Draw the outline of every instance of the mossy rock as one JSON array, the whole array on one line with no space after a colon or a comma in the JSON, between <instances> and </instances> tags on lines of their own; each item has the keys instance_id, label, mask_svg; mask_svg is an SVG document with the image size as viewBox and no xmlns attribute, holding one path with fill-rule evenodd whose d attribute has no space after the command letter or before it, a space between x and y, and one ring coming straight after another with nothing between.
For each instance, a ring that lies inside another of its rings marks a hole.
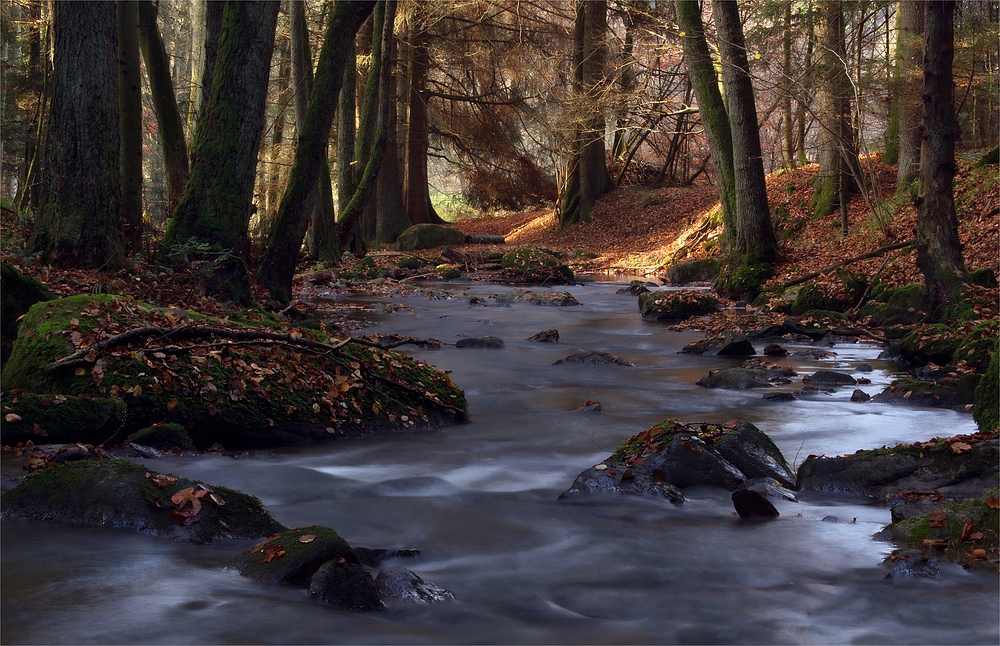
<instances>
[{"instance_id":1,"label":"mossy rock","mask_svg":"<svg viewBox=\"0 0 1000 646\"><path fill-rule=\"evenodd\" d=\"M996 272L990 268L980 268L970 272L969 277L971 282L976 285L989 288L995 288L998 286L998 282Z\"/></svg>"},{"instance_id":2,"label":"mossy rock","mask_svg":"<svg viewBox=\"0 0 1000 646\"><path fill-rule=\"evenodd\" d=\"M361 560L352 547L332 529L324 526L309 526L294 529L268 536L267 540L243 552L233 559L229 566L243 576L258 582L268 584L286 584L301 587L307 586L310 578L326 562L341 559L346 563L361 566Z\"/></svg>"},{"instance_id":3,"label":"mossy rock","mask_svg":"<svg viewBox=\"0 0 1000 646\"><path fill-rule=\"evenodd\" d=\"M701 291L655 291L638 295L638 305L643 320L662 322L678 321L714 313L718 307L718 300L709 293Z\"/></svg>"},{"instance_id":4,"label":"mossy rock","mask_svg":"<svg viewBox=\"0 0 1000 646\"><path fill-rule=\"evenodd\" d=\"M312 577L309 588L310 596L344 609L361 612L379 610L384 607L374 580L370 574L361 566L343 561L331 560L323 564Z\"/></svg>"},{"instance_id":5,"label":"mossy rock","mask_svg":"<svg viewBox=\"0 0 1000 646\"><path fill-rule=\"evenodd\" d=\"M185 427L175 423L169 423L143 428L136 432L130 439L130 443L153 448L162 451L178 449L192 452L197 450Z\"/></svg>"},{"instance_id":6,"label":"mossy rock","mask_svg":"<svg viewBox=\"0 0 1000 646\"><path fill-rule=\"evenodd\" d=\"M734 268L730 266L723 269L713 282L713 288L720 294L729 298L752 301L760 294L766 281L773 276L773 269L769 263L761 262L759 263L742 264Z\"/></svg>"},{"instance_id":7,"label":"mossy rock","mask_svg":"<svg viewBox=\"0 0 1000 646\"><path fill-rule=\"evenodd\" d=\"M124 402L110 398L85 396L71 397L29 394L15 394L6 392L3 401L3 414L6 421L0 428L0 443L12 446L30 441L36 444L45 443L61 444L78 442L97 445L108 443L121 436L127 417L127 407Z\"/></svg>"},{"instance_id":8,"label":"mossy rock","mask_svg":"<svg viewBox=\"0 0 1000 646\"><path fill-rule=\"evenodd\" d=\"M954 362L963 361L980 373L986 373L997 348L998 339L1000 334L1000 323L995 320L988 320L977 325L960 341L953 354Z\"/></svg>"},{"instance_id":9,"label":"mossy rock","mask_svg":"<svg viewBox=\"0 0 1000 646\"><path fill-rule=\"evenodd\" d=\"M828 297L818 285L812 284L806 284L798 293L791 307L791 313L795 316L800 316L810 311L817 310L832 310L834 304L832 299Z\"/></svg>"},{"instance_id":10,"label":"mossy rock","mask_svg":"<svg viewBox=\"0 0 1000 646\"><path fill-rule=\"evenodd\" d=\"M572 271L555 252L543 249L527 247L520 247L504 254L500 262L503 269L518 271L529 279L536 275L540 277L552 275L557 275L570 282L574 281L575 277Z\"/></svg>"},{"instance_id":11,"label":"mossy rock","mask_svg":"<svg viewBox=\"0 0 1000 646\"><path fill-rule=\"evenodd\" d=\"M386 272L380 268L371 256L366 256L345 270L341 271L339 274L341 278L349 280L370 280L386 276Z\"/></svg>"},{"instance_id":12,"label":"mossy rock","mask_svg":"<svg viewBox=\"0 0 1000 646\"><path fill-rule=\"evenodd\" d=\"M410 255L400 258L397 262L397 267L404 269L413 270L419 269L421 267L429 264L429 262L417 256Z\"/></svg>"},{"instance_id":13,"label":"mossy rock","mask_svg":"<svg viewBox=\"0 0 1000 646\"><path fill-rule=\"evenodd\" d=\"M396 240L395 245L395 251L406 251L431 248L450 245L460 245L465 244L465 234L458 230L450 227L434 224L418 224L410 227L402 232Z\"/></svg>"},{"instance_id":14,"label":"mossy rock","mask_svg":"<svg viewBox=\"0 0 1000 646\"><path fill-rule=\"evenodd\" d=\"M197 313L152 306L119 296L74 296L33 305L25 318L10 361L2 376L4 390L19 389L26 392L113 398L127 405L126 434L162 422L184 424L196 446L203 447L219 442L230 448L249 448L318 442L346 436L361 436L381 431L434 425L464 419L465 396L442 371L392 351L351 345L348 351L305 351L301 347L279 344L241 346L223 351L143 352L137 348L112 348L81 365L48 371L47 365L102 335L152 325L223 324ZM301 338L323 343L327 337L320 331L301 330ZM217 339L205 336L198 344ZM276 370L269 366L294 366ZM248 329L227 324L230 329Z\"/></svg>"},{"instance_id":15,"label":"mossy rock","mask_svg":"<svg viewBox=\"0 0 1000 646\"><path fill-rule=\"evenodd\" d=\"M85 525L124 527L180 541L202 543L225 538L253 538L284 530L256 498L225 487L206 486L197 481L158 474L132 462L116 459L95 459L66 463L43 468L28 475L15 487L2 495L2 518L22 518ZM180 495L181 505L171 499Z\"/></svg>"},{"instance_id":16,"label":"mossy rock","mask_svg":"<svg viewBox=\"0 0 1000 646\"><path fill-rule=\"evenodd\" d=\"M948 408L955 406L973 403L975 386L979 379L978 375L971 374L964 377L960 380L951 379L934 382L906 379L895 380L880 393L872 397L872 401L880 403L903 404Z\"/></svg>"},{"instance_id":17,"label":"mossy rock","mask_svg":"<svg viewBox=\"0 0 1000 646\"><path fill-rule=\"evenodd\" d=\"M667 271L666 277L669 282L676 285L683 285L695 282L712 282L718 275L722 268L722 264L718 259L712 258L703 259L673 264Z\"/></svg>"},{"instance_id":18,"label":"mossy rock","mask_svg":"<svg viewBox=\"0 0 1000 646\"><path fill-rule=\"evenodd\" d=\"M995 431L1000 425L1000 344L994 346L991 360L983 377L977 387L974 411L974 418L980 430L986 432Z\"/></svg>"},{"instance_id":19,"label":"mossy rock","mask_svg":"<svg viewBox=\"0 0 1000 646\"><path fill-rule=\"evenodd\" d=\"M17 319L28 311L33 304L55 298L54 294L41 282L20 272L13 266L7 263L0 263L0 365L4 364L11 354L13 342L17 335L18 325Z\"/></svg>"},{"instance_id":20,"label":"mossy rock","mask_svg":"<svg viewBox=\"0 0 1000 646\"><path fill-rule=\"evenodd\" d=\"M889 348L882 354L889 358L897 357L915 365L924 365L930 362L940 365L947 365L951 363L955 352L962 343L963 337L950 327L944 324L918 325L901 339L891 344Z\"/></svg>"}]
</instances>

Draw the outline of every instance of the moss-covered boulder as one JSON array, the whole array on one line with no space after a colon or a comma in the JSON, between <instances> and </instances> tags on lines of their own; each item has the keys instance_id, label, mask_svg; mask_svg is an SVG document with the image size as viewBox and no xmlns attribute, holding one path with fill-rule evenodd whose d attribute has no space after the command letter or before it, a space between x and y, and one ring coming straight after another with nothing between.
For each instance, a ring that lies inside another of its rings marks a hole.
<instances>
[{"instance_id":1,"label":"moss-covered boulder","mask_svg":"<svg viewBox=\"0 0 1000 646\"><path fill-rule=\"evenodd\" d=\"M120 436L127 418L127 405L122 401L107 397L47 395L25 394L9 391L4 394L2 402L4 422L0 429L0 443L11 446L26 442L58 444L76 442L91 444L107 443Z\"/></svg>"},{"instance_id":2,"label":"moss-covered boulder","mask_svg":"<svg viewBox=\"0 0 1000 646\"><path fill-rule=\"evenodd\" d=\"M874 396L871 400L880 403L903 404L946 408L971 404L975 401L975 389L982 377L974 373L967 373L959 377L947 377L934 381L926 381L908 378L895 380L881 392Z\"/></svg>"},{"instance_id":3,"label":"moss-covered boulder","mask_svg":"<svg viewBox=\"0 0 1000 646\"><path fill-rule=\"evenodd\" d=\"M41 282L22 273L8 263L0 263L0 365L4 364L11 354L13 342L17 335L18 325L17 319L28 311L33 304L55 298L54 294Z\"/></svg>"},{"instance_id":4,"label":"moss-covered boulder","mask_svg":"<svg viewBox=\"0 0 1000 646\"><path fill-rule=\"evenodd\" d=\"M892 343L889 348L880 355L886 358L899 358L914 365L920 366L929 363L944 365L951 363L955 352L962 343L963 336L947 325L943 324L916 325L908 334L898 341Z\"/></svg>"},{"instance_id":5,"label":"moss-covered boulder","mask_svg":"<svg viewBox=\"0 0 1000 646\"><path fill-rule=\"evenodd\" d=\"M653 291L638 295L638 306L643 320L659 322L674 322L714 313L718 308L718 300L708 292L702 291Z\"/></svg>"},{"instance_id":6,"label":"moss-covered boulder","mask_svg":"<svg viewBox=\"0 0 1000 646\"><path fill-rule=\"evenodd\" d=\"M840 491L882 499L888 495L907 490L935 490L943 495L959 498L977 497L995 487L1000 461L996 434L980 434L972 436L960 436L873 450L862 450L850 456L828 458L811 456L798 468L798 486L805 491Z\"/></svg>"},{"instance_id":7,"label":"moss-covered boulder","mask_svg":"<svg viewBox=\"0 0 1000 646\"><path fill-rule=\"evenodd\" d=\"M196 451L197 449L184 426L173 423L155 425L141 429L129 438L130 443L153 448L162 451L178 450L183 451Z\"/></svg>"},{"instance_id":8,"label":"moss-covered boulder","mask_svg":"<svg viewBox=\"0 0 1000 646\"><path fill-rule=\"evenodd\" d=\"M748 422L740 421L730 425L700 424L686 425L673 420L667 420L632 437L616 449L608 459L584 471L561 497L584 493L607 492L660 496L677 504L683 500L674 490L696 485L709 485L733 490L751 478L772 478L783 486L794 486L795 478L781 453L767 435Z\"/></svg>"},{"instance_id":9,"label":"moss-covered boulder","mask_svg":"<svg viewBox=\"0 0 1000 646\"><path fill-rule=\"evenodd\" d=\"M126 406L125 434L162 422L182 424L199 448L219 442L234 449L318 442L345 436L361 436L384 430L398 430L463 420L466 406L464 395L443 372L401 354L353 341L328 338L322 331L297 330L295 337L282 330L249 327L177 309L160 308L126 298L107 295L83 295L33 305L25 317L10 360L2 375L3 390L19 389L26 393L115 399ZM49 364L72 355L79 358L54 369ZM100 343L111 336L122 342L104 347Z\"/></svg>"},{"instance_id":10,"label":"moss-covered boulder","mask_svg":"<svg viewBox=\"0 0 1000 646\"><path fill-rule=\"evenodd\" d=\"M504 254L501 259L502 275L509 279L530 283L562 284L575 282L575 277L572 270L554 253L547 250L529 247L520 247Z\"/></svg>"},{"instance_id":11,"label":"moss-covered boulder","mask_svg":"<svg viewBox=\"0 0 1000 646\"><path fill-rule=\"evenodd\" d=\"M925 315L923 306L924 296L923 286L919 284L912 284L892 289L881 284L872 289L870 300L858 311L861 318L869 317L871 324L879 326L906 325L912 325L918 323Z\"/></svg>"},{"instance_id":12,"label":"moss-covered boulder","mask_svg":"<svg viewBox=\"0 0 1000 646\"><path fill-rule=\"evenodd\" d=\"M267 540L245 551L233 559L229 566L243 576L258 582L268 584L286 584L306 588L310 579L325 562L338 561L361 567L362 563L359 557L349 544L332 529L324 526L309 526L285 531L284 528L267 536Z\"/></svg>"},{"instance_id":13,"label":"moss-covered boulder","mask_svg":"<svg viewBox=\"0 0 1000 646\"><path fill-rule=\"evenodd\" d=\"M772 385L769 381L765 369L737 367L724 369L712 370L695 383L706 388L719 388L733 390L742 390L752 388L771 387Z\"/></svg>"},{"instance_id":14,"label":"moss-covered boulder","mask_svg":"<svg viewBox=\"0 0 1000 646\"><path fill-rule=\"evenodd\" d=\"M83 525L124 527L180 541L205 543L224 538L253 538L284 530L256 498L225 487L211 486L184 478L154 472L131 462L111 458L69 462L40 469L28 475L15 487L0 497L3 519L23 518Z\"/></svg>"},{"instance_id":15,"label":"moss-covered boulder","mask_svg":"<svg viewBox=\"0 0 1000 646\"><path fill-rule=\"evenodd\" d=\"M995 431L1000 425L1000 342L994 348L987 370L977 387L975 395L974 418L980 431L987 432Z\"/></svg>"},{"instance_id":16,"label":"moss-covered boulder","mask_svg":"<svg viewBox=\"0 0 1000 646\"><path fill-rule=\"evenodd\" d=\"M398 251L406 251L431 248L450 245L460 245L465 243L465 235L460 231L451 227L434 224L417 224L403 231L396 240L394 248Z\"/></svg>"},{"instance_id":17,"label":"moss-covered boulder","mask_svg":"<svg viewBox=\"0 0 1000 646\"><path fill-rule=\"evenodd\" d=\"M795 316L800 316L812 310L833 310L835 305L835 301L826 295L820 286L811 283L804 285L797 295L791 306L791 313Z\"/></svg>"},{"instance_id":18,"label":"moss-covered boulder","mask_svg":"<svg viewBox=\"0 0 1000 646\"><path fill-rule=\"evenodd\" d=\"M712 258L703 259L673 264L667 269L666 278L673 285L684 285L696 282L713 282L722 269L722 264L718 259Z\"/></svg>"},{"instance_id":19,"label":"moss-covered boulder","mask_svg":"<svg viewBox=\"0 0 1000 646\"><path fill-rule=\"evenodd\" d=\"M361 566L340 560L326 562L314 573L309 586L310 596L344 609L361 612L379 610L384 607L374 580L370 574Z\"/></svg>"},{"instance_id":20,"label":"moss-covered boulder","mask_svg":"<svg viewBox=\"0 0 1000 646\"><path fill-rule=\"evenodd\" d=\"M498 304L508 304L516 302L524 302L536 305L562 307L577 306L582 305L572 294L566 291L550 292L537 292L519 288L514 288L503 294L498 294L495 298Z\"/></svg>"}]
</instances>

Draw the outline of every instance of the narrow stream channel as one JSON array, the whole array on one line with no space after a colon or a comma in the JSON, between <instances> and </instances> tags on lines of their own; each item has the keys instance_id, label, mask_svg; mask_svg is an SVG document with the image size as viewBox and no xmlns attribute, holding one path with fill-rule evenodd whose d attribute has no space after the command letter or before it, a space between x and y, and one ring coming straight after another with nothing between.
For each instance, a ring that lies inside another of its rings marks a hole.
<instances>
[{"instance_id":1,"label":"narrow stream channel","mask_svg":"<svg viewBox=\"0 0 1000 646\"><path fill-rule=\"evenodd\" d=\"M884 504L854 497L804 494L798 503L778 502L781 517L771 524L739 523L726 490L687 489L685 505L621 496L556 500L578 473L602 459L627 437L668 417L687 422L723 422L740 416L769 433L791 463L812 454L836 455L887 444L976 431L971 416L946 410L850 402L851 388L804 401L766 402L759 391L709 391L693 384L709 370L739 361L677 354L698 333L680 333L640 321L633 297L614 294L620 283L600 282L568 288L584 305L561 309L518 303L510 307L471 306L463 299L396 298L407 308L385 316L371 331L436 338L452 344L464 335L502 337L506 348L415 350L410 353L448 371L470 400L471 423L441 429L230 457L211 455L146 460L147 467L242 490L258 496L285 526L329 525L356 546L418 548L420 556L392 561L453 592L458 601L428 606L400 605L370 615L340 611L310 600L304 591L257 585L224 568L252 540L193 546L114 529L76 527L30 521L3 521L1 643L520 643L995 644L1000 640L998 576L943 562L941 578L887 577L881 562L892 546L870 538L890 520ZM850 373L861 361L873 364L871 395L888 383L895 365L877 360L878 347L860 344L833 347L839 356L822 362L781 360L803 374L832 365ZM552 363L567 354L595 349L634 361L635 367ZM492 294L507 291L502 285L448 285L455 293ZM528 343L526 337L547 328L559 329L560 344ZM573 410L589 400L601 401L602 413Z\"/></svg>"}]
</instances>

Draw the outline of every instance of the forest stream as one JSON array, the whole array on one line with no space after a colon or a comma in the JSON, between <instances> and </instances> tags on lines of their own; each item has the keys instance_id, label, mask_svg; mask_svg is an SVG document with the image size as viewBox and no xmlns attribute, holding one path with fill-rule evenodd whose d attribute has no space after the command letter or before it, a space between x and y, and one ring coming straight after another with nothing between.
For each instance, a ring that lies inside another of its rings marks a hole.
<instances>
[{"instance_id":1,"label":"forest stream","mask_svg":"<svg viewBox=\"0 0 1000 646\"><path fill-rule=\"evenodd\" d=\"M471 305L460 294L493 295L509 288L479 283L446 283L457 298L396 297L405 308L380 317L367 331L438 338L444 347L406 351L447 371L468 397L471 422L445 428L239 455L206 454L145 460L146 467L237 489L258 496L279 521L289 527L326 524L355 546L420 549L418 556L389 560L452 592L457 600L429 605L397 604L372 614L339 610L310 599L305 590L261 585L225 568L232 558L256 541L219 541L208 546L178 543L125 530L6 519L2 525L3 589L0 623L3 643L745 643L996 644L1000 638L997 574L940 560L941 577L892 576L883 561L894 546L871 538L891 520L884 502L843 495L800 493L799 502L777 501L781 517L766 523L740 522L726 489L687 488L685 504L621 495L556 499L583 470L603 460L626 438L664 419L717 423L741 417L768 433L794 467L810 455L840 455L862 449L977 431L971 415L948 410L850 401L852 387L793 401L764 401L760 391L709 390L694 383L710 369L737 365L740 359L677 354L701 333L675 331L639 319L634 296L616 294L622 279L568 287L582 307L545 307L523 302L489 307ZM804 375L831 366L850 373L862 361L873 365L869 395L883 390L900 366L878 359L879 346L861 343L835 346L836 357L822 361L778 360ZM581 350L609 352L634 362L633 366L552 363ZM503 349L456 348L460 337L502 337ZM558 329L561 343L529 343L526 338L545 329ZM578 410L590 399L601 402L604 412ZM6 472L16 468L14 458L4 457ZM798 379L776 389L798 390Z\"/></svg>"}]
</instances>

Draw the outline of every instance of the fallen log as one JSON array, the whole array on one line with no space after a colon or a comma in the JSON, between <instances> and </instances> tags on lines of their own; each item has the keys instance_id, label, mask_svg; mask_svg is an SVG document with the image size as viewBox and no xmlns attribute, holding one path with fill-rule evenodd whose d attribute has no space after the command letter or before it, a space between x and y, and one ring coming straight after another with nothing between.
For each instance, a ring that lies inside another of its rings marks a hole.
<instances>
[{"instance_id":1,"label":"fallen log","mask_svg":"<svg viewBox=\"0 0 1000 646\"><path fill-rule=\"evenodd\" d=\"M916 239L913 238L902 242L895 243L881 247L861 255L847 259L838 263L782 283L782 287L786 289L792 286L800 284L836 270L838 268L863 260L875 257L891 251L916 244Z\"/></svg>"}]
</instances>

